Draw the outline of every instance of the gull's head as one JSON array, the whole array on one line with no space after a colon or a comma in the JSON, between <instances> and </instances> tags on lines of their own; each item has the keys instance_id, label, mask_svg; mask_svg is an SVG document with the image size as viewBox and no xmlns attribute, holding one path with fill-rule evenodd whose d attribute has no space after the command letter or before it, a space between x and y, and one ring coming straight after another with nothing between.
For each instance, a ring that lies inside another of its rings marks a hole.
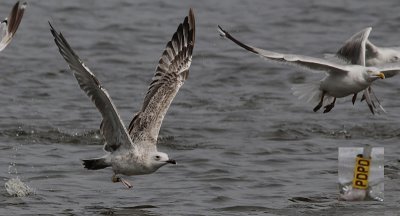
<instances>
[{"instance_id":1,"label":"gull's head","mask_svg":"<svg viewBox=\"0 0 400 216\"><path fill-rule=\"evenodd\" d=\"M396 63L400 62L400 51L399 47L395 47L385 48L381 47L380 50L379 55L376 57L381 60L380 64L385 63Z\"/></svg>"},{"instance_id":2,"label":"gull's head","mask_svg":"<svg viewBox=\"0 0 400 216\"><path fill-rule=\"evenodd\" d=\"M156 152L154 153L149 155L149 165L154 168L157 169L167 164L177 164L175 160L169 158L167 154L162 152Z\"/></svg>"},{"instance_id":3,"label":"gull's head","mask_svg":"<svg viewBox=\"0 0 400 216\"><path fill-rule=\"evenodd\" d=\"M374 69L370 68L366 70L366 79L371 82L375 80L380 78L381 79L385 79L385 77L384 73L380 72L378 69Z\"/></svg>"},{"instance_id":4,"label":"gull's head","mask_svg":"<svg viewBox=\"0 0 400 216\"><path fill-rule=\"evenodd\" d=\"M365 62L367 66L370 66L394 63L399 63L400 61L400 47L382 47L374 49L370 52L366 52L366 62Z\"/></svg>"}]
</instances>

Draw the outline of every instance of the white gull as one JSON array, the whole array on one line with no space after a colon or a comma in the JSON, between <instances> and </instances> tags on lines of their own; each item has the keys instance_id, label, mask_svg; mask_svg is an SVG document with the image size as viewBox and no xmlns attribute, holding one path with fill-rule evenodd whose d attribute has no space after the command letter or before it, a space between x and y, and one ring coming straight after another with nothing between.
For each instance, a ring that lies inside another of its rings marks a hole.
<instances>
[{"instance_id":1,"label":"white gull","mask_svg":"<svg viewBox=\"0 0 400 216\"><path fill-rule=\"evenodd\" d=\"M329 101L329 104L324 107L325 108L324 113L328 112L335 106L336 98L340 98L355 94L366 89L376 80L380 78L391 77L398 73L400 69L400 64L370 67L359 65L340 64L336 62L323 59L300 55L288 54L284 54L261 49L245 44L236 39L229 33L218 26L221 36L229 39L241 47L262 57L268 60L300 66L315 71L321 71L326 73L326 75L321 81L314 83L309 83L296 88L294 88L294 94L302 99L307 99L308 102L315 101L319 101L313 110L316 112L323 106L325 100Z\"/></svg>"},{"instance_id":2,"label":"white gull","mask_svg":"<svg viewBox=\"0 0 400 216\"><path fill-rule=\"evenodd\" d=\"M335 56L348 63L361 65L368 66L376 66L400 62L400 47L379 47L375 45L368 40L372 27L367 27L350 37L345 43L338 51ZM385 113L385 111L371 87L371 86L364 91L363 96L361 100L365 100L370 109L373 114L376 108L376 103ZM357 95L358 94L354 94L352 101L354 105ZM393 76L397 73L392 73Z\"/></svg>"}]
</instances>

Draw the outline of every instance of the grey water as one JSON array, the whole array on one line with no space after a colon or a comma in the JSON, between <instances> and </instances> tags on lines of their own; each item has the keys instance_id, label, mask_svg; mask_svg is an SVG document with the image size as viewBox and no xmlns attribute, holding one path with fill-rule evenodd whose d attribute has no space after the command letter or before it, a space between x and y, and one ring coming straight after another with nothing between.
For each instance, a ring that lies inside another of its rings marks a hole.
<instances>
[{"instance_id":1,"label":"grey water","mask_svg":"<svg viewBox=\"0 0 400 216\"><path fill-rule=\"evenodd\" d=\"M399 211L400 147L400 122L399 77L377 81L373 86L388 114L371 115L366 104L358 101L353 107L350 97L338 100L335 108L328 114L311 111L315 104L304 103L292 95L291 88L294 84L319 81L324 75L266 61L219 37L217 30L219 24L243 41L265 49L321 57L326 53L333 53L353 34L368 26L373 26L370 40L379 46L399 46L400 24L400 5L397 0L377 1L370 0L360 1L334 0L330 1L246 0L128 1L72 0L30 1L16 37L0 55L0 185L17 176L34 190L36 194L23 197L12 197L0 186L0 215L339 215L397 215ZM80 89L57 50L49 31L48 20L61 31L86 64L96 75L111 96L126 125L140 107L162 51L179 24L187 14L190 7L195 9L197 35L193 59L189 77L170 107L160 132L159 150L166 152L179 163L175 166L165 166L152 175L126 177L133 183L133 191L111 182L112 170L88 171L83 168L80 160L101 155L103 142L98 129L102 119L94 106ZM338 147L357 147L366 144L385 148L385 202L338 202ZM2 0L0 4L0 16L6 17L15 0Z\"/></svg>"}]
</instances>

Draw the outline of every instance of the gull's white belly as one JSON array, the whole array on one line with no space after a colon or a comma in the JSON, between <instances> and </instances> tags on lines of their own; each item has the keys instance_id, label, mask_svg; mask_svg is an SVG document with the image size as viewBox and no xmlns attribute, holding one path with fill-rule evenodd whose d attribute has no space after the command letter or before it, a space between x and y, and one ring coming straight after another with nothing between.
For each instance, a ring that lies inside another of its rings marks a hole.
<instances>
[{"instance_id":1,"label":"gull's white belly","mask_svg":"<svg viewBox=\"0 0 400 216\"><path fill-rule=\"evenodd\" d=\"M363 90L369 86L370 84L366 82L362 82L351 79L347 79L340 76L341 77L333 77L329 76L325 78L325 79L321 81L321 90L325 91L328 95L339 98L348 96L359 92Z\"/></svg>"},{"instance_id":2,"label":"gull's white belly","mask_svg":"<svg viewBox=\"0 0 400 216\"><path fill-rule=\"evenodd\" d=\"M131 153L129 152L125 154L120 154L112 155L111 158L112 167L113 171L117 174L121 174L129 176L132 175L138 175L149 174L154 172L157 170L152 169L144 164L143 164L141 159L135 156Z\"/></svg>"}]
</instances>

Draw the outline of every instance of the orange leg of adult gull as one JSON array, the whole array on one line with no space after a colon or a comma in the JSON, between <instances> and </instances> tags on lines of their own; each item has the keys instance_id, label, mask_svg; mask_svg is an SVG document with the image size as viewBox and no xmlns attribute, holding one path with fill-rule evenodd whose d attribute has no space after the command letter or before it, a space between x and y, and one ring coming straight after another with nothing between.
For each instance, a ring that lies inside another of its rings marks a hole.
<instances>
[{"instance_id":1,"label":"orange leg of adult gull","mask_svg":"<svg viewBox=\"0 0 400 216\"><path fill-rule=\"evenodd\" d=\"M324 113L326 113L330 111L331 111L331 110L334 106L336 101L336 97L335 97L332 103L324 107L325 108Z\"/></svg>"},{"instance_id":2,"label":"orange leg of adult gull","mask_svg":"<svg viewBox=\"0 0 400 216\"><path fill-rule=\"evenodd\" d=\"M129 182L121 177L116 176L116 175L115 173L112 177L112 182L117 183L115 182L120 182L129 189L133 187Z\"/></svg>"},{"instance_id":3,"label":"orange leg of adult gull","mask_svg":"<svg viewBox=\"0 0 400 216\"><path fill-rule=\"evenodd\" d=\"M321 99L319 103L313 110L315 112L316 112L322 107L325 94L325 91L323 91L322 94Z\"/></svg>"}]
</instances>

